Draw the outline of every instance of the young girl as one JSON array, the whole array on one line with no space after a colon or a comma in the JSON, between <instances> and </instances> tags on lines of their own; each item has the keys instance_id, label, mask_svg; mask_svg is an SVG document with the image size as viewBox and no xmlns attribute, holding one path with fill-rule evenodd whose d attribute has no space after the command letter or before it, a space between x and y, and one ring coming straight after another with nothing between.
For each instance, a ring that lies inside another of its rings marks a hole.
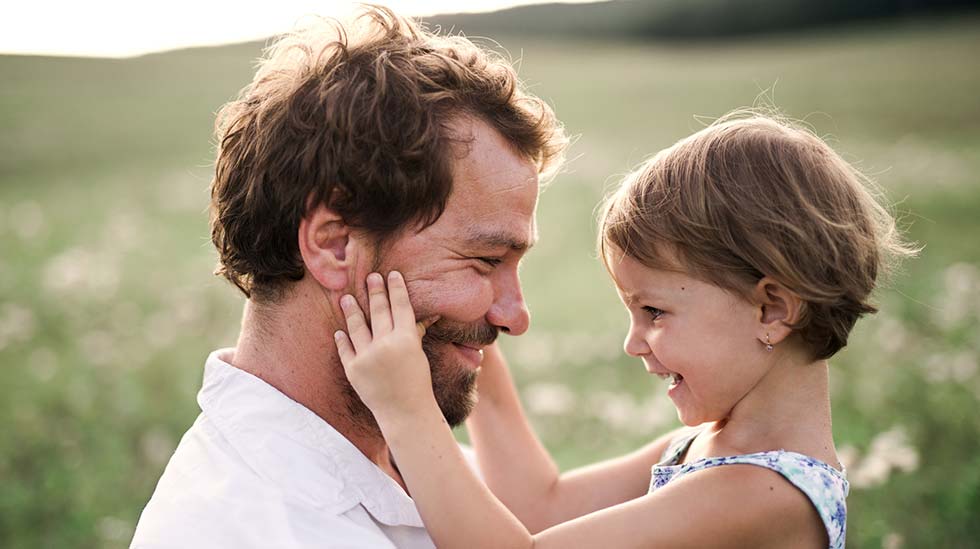
<instances>
[{"instance_id":1,"label":"young girl","mask_svg":"<svg viewBox=\"0 0 980 549\"><path fill-rule=\"evenodd\" d=\"M339 354L351 383L374 414L430 534L438 546L506 548L539 547L844 547L847 485L832 439L827 360L844 346L857 318L876 309L868 299L889 260L913 253L898 237L893 220L877 202L854 170L812 133L764 115L732 115L662 151L629 177L606 202L600 222L599 250L632 321L625 343L626 353L641 358L647 371L667 381L669 396L686 426L625 457L561 476L527 424L498 349L489 347L481 368L479 405L468 423L485 483L477 479L465 461L432 395L429 370L403 278L396 271L389 274L387 291L380 275L368 276L371 328L353 297L342 298L350 335L336 333Z\"/></svg>"}]
</instances>

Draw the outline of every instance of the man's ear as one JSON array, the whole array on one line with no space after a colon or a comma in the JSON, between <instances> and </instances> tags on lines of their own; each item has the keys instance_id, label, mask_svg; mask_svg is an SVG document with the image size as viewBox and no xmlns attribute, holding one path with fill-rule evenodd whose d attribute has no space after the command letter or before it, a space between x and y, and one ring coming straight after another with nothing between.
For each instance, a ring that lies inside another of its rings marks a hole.
<instances>
[{"instance_id":1,"label":"man's ear","mask_svg":"<svg viewBox=\"0 0 980 549\"><path fill-rule=\"evenodd\" d=\"M782 341L792 333L792 327L799 319L802 312L803 302L797 294L770 277L763 277L756 285L753 291L753 298L759 309L760 325L758 339L762 342L774 345Z\"/></svg>"},{"instance_id":2,"label":"man's ear","mask_svg":"<svg viewBox=\"0 0 980 549\"><path fill-rule=\"evenodd\" d=\"M355 245L351 237L351 229L340 215L326 206L321 204L311 207L299 224L298 235L299 250L307 271L317 280L320 285L329 290L342 291L349 287L350 271L353 261L352 247Z\"/></svg>"}]
</instances>

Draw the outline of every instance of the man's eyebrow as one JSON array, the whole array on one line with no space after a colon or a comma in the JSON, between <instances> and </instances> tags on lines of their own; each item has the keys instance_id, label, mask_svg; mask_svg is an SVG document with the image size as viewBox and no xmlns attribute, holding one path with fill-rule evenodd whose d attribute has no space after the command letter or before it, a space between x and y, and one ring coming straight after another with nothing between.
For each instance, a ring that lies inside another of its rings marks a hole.
<instances>
[{"instance_id":1,"label":"man's eyebrow","mask_svg":"<svg viewBox=\"0 0 980 549\"><path fill-rule=\"evenodd\" d=\"M483 248L506 248L518 252L526 252L534 245L534 241L529 241L525 238L516 236L502 231L496 231L492 232L470 232L467 237L468 244Z\"/></svg>"}]
</instances>

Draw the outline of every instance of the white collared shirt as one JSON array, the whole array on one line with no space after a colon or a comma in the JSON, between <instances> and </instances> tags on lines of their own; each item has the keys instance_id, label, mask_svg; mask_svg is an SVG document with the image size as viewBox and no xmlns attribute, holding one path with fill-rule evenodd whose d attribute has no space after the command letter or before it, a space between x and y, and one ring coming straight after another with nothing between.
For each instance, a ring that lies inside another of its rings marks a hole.
<instances>
[{"instance_id":1,"label":"white collared shirt","mask_svg":"<svg viewBox=\"0 0 980 549\"><path fill-rule=\"evenodd\" d=\"M202 413L183 437L142 514L132 542L131 549L186 548L428 548L434 547L412 500L399 485L321 418L258 378L231 365L234 349L221 349L207 358L203 386L197 397Z\"/></svg>"}]
</instances>

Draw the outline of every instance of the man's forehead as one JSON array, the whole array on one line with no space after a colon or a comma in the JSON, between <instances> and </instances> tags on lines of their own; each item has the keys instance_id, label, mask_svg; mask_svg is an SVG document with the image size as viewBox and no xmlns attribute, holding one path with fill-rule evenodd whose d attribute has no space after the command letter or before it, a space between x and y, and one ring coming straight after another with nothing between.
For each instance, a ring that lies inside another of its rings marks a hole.
<instances>
[{"instance_id":1,"label":"man's forehead","mask_svg":"<svg viewBox=\"0 0 980 549\"><path fill-rule=\"evenodd\" d=\"M453 163L454 190L459 192L462 197L486 194L478 199L499 194L515 194L519 196L529 193L536 195L538 191L538 170L533 161L522 156L516 149L514 144L508 141L497 131L482 120L465 117L455 120L451 125L459 137L454 143L460 150Z\"/></svg>"}]
</instances>

